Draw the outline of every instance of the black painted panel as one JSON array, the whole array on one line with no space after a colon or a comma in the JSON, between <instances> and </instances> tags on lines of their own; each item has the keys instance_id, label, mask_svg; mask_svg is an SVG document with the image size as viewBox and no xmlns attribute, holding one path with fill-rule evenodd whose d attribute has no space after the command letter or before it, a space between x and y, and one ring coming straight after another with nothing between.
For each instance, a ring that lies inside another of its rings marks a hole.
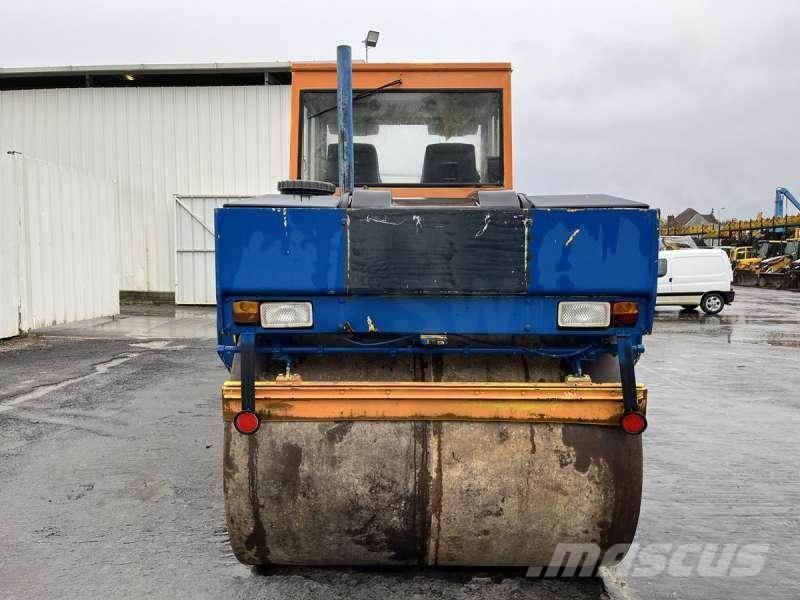
<instances>
[{"instance_id":1,"label":"black painted panel","mask_svg":"<svg viewBox=\"0 0 800 600\"><path fill-rule=\"evenodd\" d=\"M352 293L451 294L521 294L527 291L526 252L526 232L530 211L522 209L485 210L468 208L401 208L377 210L348 210L348 287Z\"/></svg>"}]
</instances>

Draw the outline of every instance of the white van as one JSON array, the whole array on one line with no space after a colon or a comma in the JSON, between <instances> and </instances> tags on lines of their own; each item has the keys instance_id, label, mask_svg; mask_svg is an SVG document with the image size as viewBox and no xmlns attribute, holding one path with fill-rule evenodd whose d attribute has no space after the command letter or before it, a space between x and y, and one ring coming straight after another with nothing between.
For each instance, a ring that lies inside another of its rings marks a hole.
<instances>
[{"instance_id":1,"label":"white van","mask_svg":"<svg viewBox=\"0 0 800 600\"><path fill-rule=\"evenodd\" d=\"M718 314L726 304L731 304L734 299L734 292L732 288L733 275L729 258L725 251L720 249L682 249L660 251L658 265L657 305L681 306L686 309L694 309L699 307L708 314Z\"/></svg>"}]
</instances>

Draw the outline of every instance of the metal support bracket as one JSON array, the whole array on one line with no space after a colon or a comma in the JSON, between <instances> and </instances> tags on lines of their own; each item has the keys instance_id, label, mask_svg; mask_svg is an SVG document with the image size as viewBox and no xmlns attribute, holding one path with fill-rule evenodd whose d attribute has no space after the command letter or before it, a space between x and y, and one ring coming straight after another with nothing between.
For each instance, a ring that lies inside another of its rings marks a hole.
<instances>
[{"instance_id":1,"label":"metal support bracket","mask_svg":"<svg viewBox=\"0 0 800 600\"><path fill-rule=\"evenodd\" d=\"M618 350L618 356L620 368L620 378L623 395L623 403L626 412L634 412L638 410L638 406L636 384L634 365L635 360L633 346L630 338L626 336L619 336L617 340Z\"/></svg>"},{"instance_id":2,"label":"metal support bracket","mask_svg":"<svg viewBox=\"0 0 800 600\"><path fill-rule=\"evenodd\" d=\"M241 411L255 412L255 380L256 376L255 369L255 333L242 333L239 338L241 369Z\"/></svg>"}]
</instances>

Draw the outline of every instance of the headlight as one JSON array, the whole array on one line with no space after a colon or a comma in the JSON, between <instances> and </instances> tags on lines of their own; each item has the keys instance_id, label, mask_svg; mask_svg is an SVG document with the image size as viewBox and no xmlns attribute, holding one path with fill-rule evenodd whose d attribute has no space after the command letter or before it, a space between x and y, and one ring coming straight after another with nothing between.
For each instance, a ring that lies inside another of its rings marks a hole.
<instances>
[{"instance_id":1,"label":"headlight","mask_svg":"<svg viewBox=\"0 0 800 600\"><path fill-rule=\"evenodd\" d=\"M608 327L610 323L611 310L609 302L588 302L570 301L568 302L559 302L558 307L558 326L566 328L597 328Z\"/></svg>"},{"instance_id":2,"label":"headlight","mask_svg":"<svg viewBox=\"0 0 800 600\"><path fill-rule=\"evenodd\" d=\"M310 302L265 302L260 305L260 310L261 326L265 328L294 328L311 327L313 324L313 317L312 306Z\"/></svg>"}]
</instances>

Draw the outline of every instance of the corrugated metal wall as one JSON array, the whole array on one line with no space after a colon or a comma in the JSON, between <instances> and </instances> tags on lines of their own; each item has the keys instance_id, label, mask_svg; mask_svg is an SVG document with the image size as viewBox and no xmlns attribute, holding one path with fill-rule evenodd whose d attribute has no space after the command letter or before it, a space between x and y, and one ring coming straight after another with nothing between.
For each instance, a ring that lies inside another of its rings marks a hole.
<instances>
[{"instance_id":1,"label":"corrugated metal wall","mask_svg":"<svg viewBox=\"0 0 800 600\"><path fill-rule=\"evenodd\" d=\"M119 313L119 281L116 233L117 215L117 186L113 181L49 162L17 156L0 155L0 184L2 213L0 223L3 237L0 258L2 277L0 294L0 337L7 337L38 327Z\"/></svg>"},{"instance_id":2,"label":"corrugated metal wall","mask_svg":"<svg viewBox=\"0 0 800 600\"><path fill-rule=\"evenodd\" d=\"M19 329L19 311L20 299L19 282L19 231L20 225L19 218L20 204L17 200L16 181L16 161L7 155L0 155L0 338L9 337L18 333Z\"/></svg>"},{"instance_id":3,"label":"corrugated metal wall","mask_svg":"<svg viewBox=\"0 0 800 600\"><path fill-rule=\"evenodd\" d=\"M119 222L121 290L175 291L174 195L250 195L275 191L277 181L288 175L290 86L232 86L228 87L176 87L98 88L0 91L0 151L17 150L24 154L80 169L118 182L120 202Z\"/></svg>"}]
</instances>

